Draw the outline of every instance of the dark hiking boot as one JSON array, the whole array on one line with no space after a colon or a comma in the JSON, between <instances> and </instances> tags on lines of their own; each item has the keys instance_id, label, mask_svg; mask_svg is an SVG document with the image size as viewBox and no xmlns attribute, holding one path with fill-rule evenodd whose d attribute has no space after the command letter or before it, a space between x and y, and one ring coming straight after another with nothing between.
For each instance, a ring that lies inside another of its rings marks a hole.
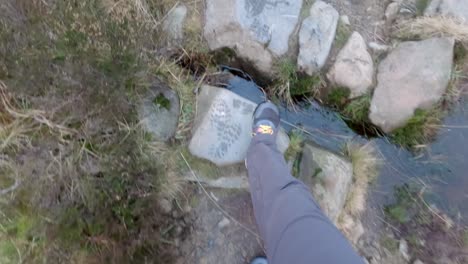
<instances>
[{"instance_id":1,"label":"dark hiking boot","mask_svg":"<svg viewBox=\"0 0 468 264\"><path fill-rule=\"evenodd\" d=\"M269 100L258 105L253 115L253 127L252 132L253 136L263 134L271 135L276 137L277 132L279 127L280 119L278 107L271 102Z\"/></svg>"}]
</instances>

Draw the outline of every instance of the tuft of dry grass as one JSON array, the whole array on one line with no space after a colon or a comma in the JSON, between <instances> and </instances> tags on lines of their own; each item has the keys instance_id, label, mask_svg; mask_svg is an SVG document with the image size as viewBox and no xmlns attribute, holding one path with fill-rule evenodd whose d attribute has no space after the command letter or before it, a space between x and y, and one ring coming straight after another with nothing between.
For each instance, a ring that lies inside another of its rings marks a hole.
<instances>
[{"instance_id":1,"label":"tuft of dry grass","mask_svg":"<svg viewBox=\"0 0 468 264\"><path fill-rule=\"evenodd\" d=\"M348 195L347 202L345 206L346 211L353 216L358 216L365 210L367 195L369 184L378 176L378 169L381 163L381 159L377 158L376 150L373 144L369 143L364 144L360 144L353 142L348 142L345 147L345 155L350 158L353 166L353 184L350 192Z\"/></svg>"},{"instance_id":2,"label":"tuft of dry grass","mask_svg":"<svg viewBox=\"0 0 468 264\"><path fill-rule=\"evenodd\" d=\"M289 146L284 155L285 155L285 159L288 161L294 161L297 157L297 156L302 150L302 146L304 141L304 137L301 131L295 130L293 130L290 134L290 142Z\"/></svg>"},{"instance_id":3,"label":"tuft of dry grass","mask_svg":"<svg viewBox=\"0 0 468 264\"><path fill-rule=\"evenodd\" d=\"M7 91L6 85L0 81L0 153L6 150L12 148L17 149L29 142L27 135L26 137L27 128L25 124L20 120L14 117L11 113L13 108L12 103L13 100L11 96Z\"/></svg>"},{"instance_id":4,"label":"tuft of dry grass","mask_svg":"<svg viewBox=\"0 0 468 264\"><path fill-rule=\"evenodd\" d=\"M396 36L400 38L408 39L415 38L421 38L438 37L445 36L452 37L456 40L465 44L468 44L468 26L465 22L455 18L446 16L424 16L408 21L403 21L396 25Z\"/></svg>"},{"instance_id":5,"label":"tuft of dry grass","mask_svg":"<svg viewBox=\"0 0 468 264\"><path fill-rule=\"evenodd\" d=\"M293 83L297 79L296 66L292 61L286 59L277 63L276 68L278 75L278 84L273 87L272 93L282 100L290 107L295 108L295 103L291 95L291 91Z\"/></svg>"},{"instance_id":6,"label":"tuft of dry grass","mask_svg":"<svg viewBox=\"0 0 468 264\"><path fill-rule=\"evenodd\" d=\"M166 198L178 200L177 199L183 195L183 185L185 182L182 177L178 168L178 158L177 154L179 150L177 146L171 147L164 142L154 140L151 135L142 128L140 123L134 124L130 124L126 122L118 122L119 130L125 134L121 140L121 141L125 141L128 137L132 137L134 142L134 148L138 150L139 154L142 158L147 160L161 163L164 168L165 174L160 180L160 189L159 196Z\"/></svg>"},{"instance_id":7,"label":"tuft of dry grass","mask_svg":"<svg viewBox=\"0 0 468 264\"><path fill-rule=\"evenodd\" d=\"M24 107L15 100L9 93L6 85L0 80L0 151L1 151L11 148L17 148L29 144L29 138L28 133L36 132L45 127L50 133L59 135L62 140L66 136L74 135L76 131L60 124L56 123L51 120L51 114L41 110L31 109Z\"/></svg>"},{"instance_id":8,"label":"tuft of dry grass","mask_svg":"<svg viewBox=\"0 0 468 264\"><path fill-rule=\"evenodd\" d=\"M457 103L459 101L463 94L463 86L461 83L462 80L466 80L468 78L464 73L460 66L456 65L453 70L452 73L451 79L445 94L444 95L443 99L443 103L450 105Z\"/></svg>"},{"instance_id":9,"label":"tuft of dry grass","mask_svg":"<svg viewBox=\"0 0 468 264\"><path fill-rule=\"evenodd\" d=\"M12 160L7 157L0 156L0 196L5 195L14 191L20 186L20 180L18 170L16 166Z\"/></svg>"}]
</instances>

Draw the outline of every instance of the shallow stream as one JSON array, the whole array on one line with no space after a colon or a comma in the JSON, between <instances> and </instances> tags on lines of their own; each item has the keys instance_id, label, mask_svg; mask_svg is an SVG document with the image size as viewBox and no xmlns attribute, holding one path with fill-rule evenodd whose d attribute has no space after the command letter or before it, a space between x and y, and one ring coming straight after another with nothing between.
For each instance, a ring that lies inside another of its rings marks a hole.
<instances>
[{"instance_id":1,"label":"shallow stream","mask_svg":"<svg viewBox=\"0 0 468 264\"><path fill-rule=\"evenodd\" d=\"M394 144L387 137L369 138L361 136L348 127L339 114L323 106L312 100L300 103L295 111L281 107L282 127L289 131L296 129L302 130L305 138L333 151L338 152L342 151L344 144L351 140L365 143L371 141L375 144L379 157L382 161L379 177L370 189L369 205L379 210L384 205L393 200L393 188L406 183L413 184L419 188L424 189L424 197L428 204L434 205L441 210L449 215L458 223L468 224L468 98L462 98L460 102L454 106L447 117L443 119L442 126L435 140L429 144L421 154L414 153ZM258 103L264 100L263 94L252 81L234 77L226 88L248 99Z\"/></svg>"}]
</instances>

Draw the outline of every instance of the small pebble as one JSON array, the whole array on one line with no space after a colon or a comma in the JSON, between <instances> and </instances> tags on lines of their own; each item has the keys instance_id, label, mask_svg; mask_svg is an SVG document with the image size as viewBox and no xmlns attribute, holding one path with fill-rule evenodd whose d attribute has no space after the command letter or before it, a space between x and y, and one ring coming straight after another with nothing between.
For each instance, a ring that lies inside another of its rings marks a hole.
<instances>
[{"instance_id":1,"label":"small pebble","mask_svg":"<svg viewBox=\"0 0 468 264\"><path fill-rule=\"evenodd\" d=\"M350 21L348 16L346 15L344 15L340 17L341 22L344 24L349 26L350 25Z\"/></svg>"},{"instance_id":2,"label":"small pebble","mask_svg":"<svg viewBox=\"0 0 468 264\"><path fill-rule=\"evenodd\" d=\"M165 199L161 199L160 201L159 199L159 205L161 209L163 214L169 215L171 213L172 209L172 204L169 200Z\"/></svg>"},{"instance_id":3,"label":"small pebble","mask_svg":"<svg viewBox=\"0 0 468 264\"><path fill-rule=\"evenodd\" d=\"M218 223L218 227L221 229L229 225L230 224L230 220L225 217Z\"/></svg>"}]
</instances>

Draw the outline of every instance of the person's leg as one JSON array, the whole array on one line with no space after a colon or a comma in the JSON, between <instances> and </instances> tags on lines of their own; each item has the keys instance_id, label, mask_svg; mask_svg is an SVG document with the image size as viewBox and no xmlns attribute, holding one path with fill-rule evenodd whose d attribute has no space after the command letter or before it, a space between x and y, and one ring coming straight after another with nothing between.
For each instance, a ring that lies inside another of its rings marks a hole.
<instances>
[{"instance_id":1,"label":"person's leg","mask_svg":"<svg viewBox=\"0 0 468 264\"><path fill-rule=\"evenodd\" d=\"M272 134L257 133L253 138L246 159L246 165L248 170L250 187L255 216L260 233L264 241L268 260L272 263L294 263L298 264L307 263L362 263L362 259L354 251L344 237L324 215L317 204L313 199L308 188L301 182L292 177L283 156L276 148L276 140L277 126ZM279 115L277 121L271 122L279 124Z\"/></svg>"}]
</instances>

